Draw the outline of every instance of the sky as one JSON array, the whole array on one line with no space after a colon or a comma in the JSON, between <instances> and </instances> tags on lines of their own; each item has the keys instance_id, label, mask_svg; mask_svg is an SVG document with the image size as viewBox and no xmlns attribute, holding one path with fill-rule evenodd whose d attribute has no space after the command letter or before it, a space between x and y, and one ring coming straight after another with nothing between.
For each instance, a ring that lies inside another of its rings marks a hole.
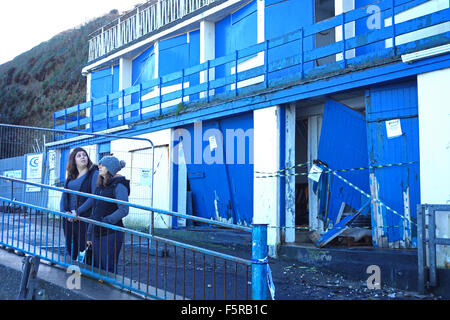
<instances>
[{"instance_id":1,"label":"sky","mask_svg":"<svg viewBox=\"0 0 450 320\"><path fill-rule=\"evenodd\" d=\"M0 53L0 64L10 61L15 57L31 49L42 42L46 41L61 32L83 24L116 8L120 12L126 11L132 9L137 4L146 2L146 0L21 0L0 0L0 11L1 15L0 24L0 37L2 42Z\"/></svg>"}]
</instances>

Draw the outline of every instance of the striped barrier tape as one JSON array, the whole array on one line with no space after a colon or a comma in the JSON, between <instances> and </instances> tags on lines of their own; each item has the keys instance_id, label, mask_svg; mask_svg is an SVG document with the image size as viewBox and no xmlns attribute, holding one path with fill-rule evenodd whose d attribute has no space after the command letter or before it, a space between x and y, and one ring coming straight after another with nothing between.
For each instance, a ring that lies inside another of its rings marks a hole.
<instances>
[{"instance_id":1,"label":"striped barrier tape","mask_svg":"<svg viewBox=\"0 0 450 320\"><path fill-rule=\"evenodd\" d=\"M283 174L277 174L277 173L286 171L291 170L296 167L306 166L306 165L310 163L303 163L298 165L281 170L276 172L270 173L265 173L256 171L256 173L261 174L267 174L269 175L259 176L254 177L257 178L266 178L281 177L298 176L302 176L310 174L307 172L303 173ZM348 172L362 170L374 169L387 167L391 167L404 165L408 165L413 164L418 162L416 161L412 161L414 162L408 162L392 164L381 165L364 167L347 169L332 170L328 170L325 172Z\"/></svg>"}]
</instances>

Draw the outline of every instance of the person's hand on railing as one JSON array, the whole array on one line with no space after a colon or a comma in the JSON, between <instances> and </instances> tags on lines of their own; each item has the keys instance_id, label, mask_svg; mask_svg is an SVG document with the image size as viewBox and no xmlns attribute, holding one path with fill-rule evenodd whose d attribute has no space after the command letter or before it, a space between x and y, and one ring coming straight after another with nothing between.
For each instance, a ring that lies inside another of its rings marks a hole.
<instances>
[{"instance_id":1,"label":"person's hand on railing","mask_svg":"<svg viewBox=\"0 0 450 320\"><path fill-rule=\"evenodd\" d=\"M76 215L76 211L74 210L70 211L66 211L66 215L67 214L71 215L75 217ZM66 219L70 222L74 222L74 219L70 218L68 218Z\"/></svg>"}]
</instances>

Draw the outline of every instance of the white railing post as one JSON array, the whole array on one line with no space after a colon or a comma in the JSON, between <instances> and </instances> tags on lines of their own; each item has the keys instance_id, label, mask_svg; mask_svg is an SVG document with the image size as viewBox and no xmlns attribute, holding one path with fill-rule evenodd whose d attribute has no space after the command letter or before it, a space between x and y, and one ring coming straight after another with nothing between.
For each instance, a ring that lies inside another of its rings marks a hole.
<instances>
[{"instance_id":1,"label":"white railing post","mask_svg":"<svg viewBox=\"0 0 450 320\"><path fill-rule=\"evenodd\" d=\"M156 7L156 19L157 17L156 24L156 29L157 29L162 26L162 15L161 4L161 0L158 0Z\"/></svg>"},{"instance_id":2,"label":"white railing post","mask_svg":"<svg viewBox=\"0 0 450 320\"><path fill-rule=\"evenodd\" d=\"M121 22L121 20L119 17L117 27L117 42L119 48L122 44L123 44L122 39Z\"/></svg>"}]
</instances>

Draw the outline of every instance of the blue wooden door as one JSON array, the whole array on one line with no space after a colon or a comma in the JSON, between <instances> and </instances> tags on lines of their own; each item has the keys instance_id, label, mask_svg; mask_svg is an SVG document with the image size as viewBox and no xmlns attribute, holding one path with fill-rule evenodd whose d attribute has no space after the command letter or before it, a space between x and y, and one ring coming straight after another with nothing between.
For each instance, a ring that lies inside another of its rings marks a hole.
<instances>
[{"instance_id":1,"label":"blue wooden door","mask_svg":"<svg viewBox=\"0 0 450 320\"><path fill-rule=\"evenodd\" d=\"M248 225L252 223L253 211L253 161L250 157L251 139L253 139L252 133L253 123L252 112L236 117L203 121L200 126L189 125L184 127L189 133L191 142L189 149L184 141L183 146L188 176L188 181L193 198L193 209L196 216L238 224ZM250 134L245 140L245 144L241 144L233 135L227 135L231 130L235 133L237 129ZM233 145L228 144L233 139ZM243 157L241 152L245 153ZM212 145L216 145L215 149Z\"/></svg>"},{"instance_id":2,"label":"blue wooden door","mask_svg":"<svg viewBox=\"0 0 450 320\"><path fill-rule=\"evenodd\" d=\"M416 219L416 207L420 200L419 147L418 120L418 104L417 85L415 80L370 88L366 93L366 108L368 124L368 146L370 163L375 166L414 162L409 164L378 168L371 170L371 182L374 192L374 196L397 212L395 212L377 204L372 205L373 215L378 213L381 217L374 216L373 226L377 228L378 234L374 239L377 246L390 246L401 247L416 246L416 231L414 223ZM388 136L386 121L395 120L399 122L402 134ZM413 221L412 225L409 220Z\"/></svg>"},{"instance_id":3,"label":"blue wooden door","mask_svg":"<svg viewBox=\"0 0 450 320\"><path fill-rule=\"evenodd\" d=\"M318 155L319 159L327 164L331 170L336 170L368 167L367 142L366 123L364 115L348 107L333 100L328 99L325 104L323 118ZM324 222L326 227L330 227L338 223L337 218L342 202L344 202L357 211L367 202L367 198L360 192L356 190L344 181L329 173L328 178L332 180L328 203L328 210L321 212L319 216ZM369 194L369 178L368 169L344 172L338 172L338 174Z\"/></svg>"}]
</instances>

